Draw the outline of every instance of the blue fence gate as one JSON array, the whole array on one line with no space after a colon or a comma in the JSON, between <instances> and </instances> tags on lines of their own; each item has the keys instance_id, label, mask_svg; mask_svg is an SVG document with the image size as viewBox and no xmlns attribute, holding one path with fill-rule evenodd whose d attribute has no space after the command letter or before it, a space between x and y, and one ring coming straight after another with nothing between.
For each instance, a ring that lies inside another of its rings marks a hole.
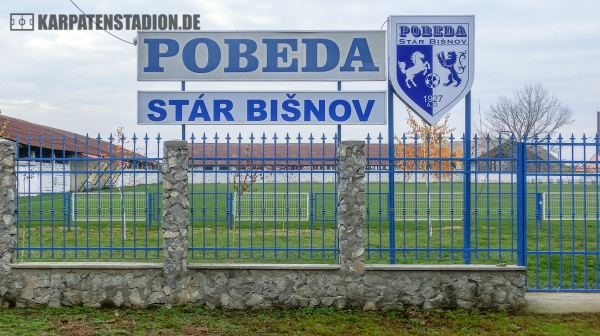
<instances>
[{"instance_id":1,"label":"blue fence gate","mask_svg":"<svg viewBox=\"0 0 600 336\"><path fill-rule=\"evenodd\" d=\"M523 191L537 195L536 204L528 203L519 224L524 226L523 232L527 236L523 246L525 250L523 261L528 268L528 291L600 291L600 252L599 248L600 234L600 200L598 190L599 182L598 139L576 138L564 139L560 137L556 139L530 139L521 144L519 172L524 176Z\"/></svg>"}]
</instances>

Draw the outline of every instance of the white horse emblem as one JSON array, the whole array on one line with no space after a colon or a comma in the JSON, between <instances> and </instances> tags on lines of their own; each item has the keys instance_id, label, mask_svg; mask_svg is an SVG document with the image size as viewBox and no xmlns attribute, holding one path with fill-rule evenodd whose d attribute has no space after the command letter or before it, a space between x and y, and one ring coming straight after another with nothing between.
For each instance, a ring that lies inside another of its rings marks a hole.
<instances>
[{"instance_id":1,"label":"white horse emblem","mask_svg":"<svg viewBox=\"0 0 600 336\"><path fill-rule=\"evenodd\" d=\"M401 72L406 75L405 81L408 88L411 88L410 81L412 84L415 88L417 86L413 79L415 75L421 72L426 76L427 71L431 69L431 66L428 61L423 62L424 55L420 51L415 51L411 56L411 60L414 65L410 68L406 68L406 63L398 61L398 65Z\"/></svg>"}]
</instances>

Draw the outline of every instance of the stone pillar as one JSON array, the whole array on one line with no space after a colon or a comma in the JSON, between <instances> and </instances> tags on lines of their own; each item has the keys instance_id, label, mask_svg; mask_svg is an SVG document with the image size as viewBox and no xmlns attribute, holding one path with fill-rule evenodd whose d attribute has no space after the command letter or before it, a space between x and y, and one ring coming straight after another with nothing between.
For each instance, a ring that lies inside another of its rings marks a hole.
<instances>
[{"instance_id":1,"label":"stone pillar","mask_svg":"<svg viewBox=\"0 0 600 336\"><path fill-rule=\"evenodd\" d=\"M188 187L188 177L187 173L189 154L188 145L186 141L180 140L173 140L164 142L163 179L163 217L162 221L164 254L163 269L167 275L174 274L187 271L188 233L189 210Z\"/></svg>"},{"instance_id":2,"label":"stone pillar","mask_svg":"<svg viewBox=\"0 0 600 336\"><path fill-rule=\"evenodd\" d=\"M364 182L366 161L365 156L365 141L342 141L339 146L338 151L338 206L337 217L339 240L339 262L342 270L360 273L364 273L364 238L365 204L365 186Z\"/></svg>"},{"instance_id":3,"label":"stone pillar","mask_svg":"<svg viewBox=\"0 0 600 336\"><path fill-rule=\"evenodd\" d=\"M4 139L0 139L0 274L6 274L10 272L10 265L15 259L14 251L17 242L16 215L16 194L17 196L15 169L15 143Z\"/></svg>"}]
</instances>

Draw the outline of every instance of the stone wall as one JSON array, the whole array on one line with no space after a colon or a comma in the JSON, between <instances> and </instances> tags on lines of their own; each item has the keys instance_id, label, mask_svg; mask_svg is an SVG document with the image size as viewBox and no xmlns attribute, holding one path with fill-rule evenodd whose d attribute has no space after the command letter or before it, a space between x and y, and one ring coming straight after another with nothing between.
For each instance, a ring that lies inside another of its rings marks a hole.
<instances>
[{"instance_id":1,"label":"stone wall","mask_svg":"<svg viewBox=\"0 0 600 336\"><path fill-rule=\"evenodd\" d=\"M162 220L164 255L164 271L168 274L175 274L179 272L184 272L187 268L188 233L189 209L188 186L188 177L187 172L189 153L187 142L181 140L165 141L164 148L163 177L163 216Z\"/></svg>"},{"instance_id":2,"label":"stone wall","mask_svg":"<svg viewBox=\"0 0 600 336\"><path fill-rule=\"evenodd\" d=\"M16 245L17 234L16 225L16 197L17 193L16 186L15 161L15 143L5 139L0 139L0 277L10 272L10 265L14 260L14 249Z\"/></svg>"},{"instance_id":3,"label":"stone wall","mask_svg":"<svg viewBox=\"0 0 600 336\"><path fill-rule=\"evenodd\" d=\"M339 238L339 263L343 271L351 271L359 273L364 273L364 246L365 242L364 237L365 211L365 185L364 181L366 160L364 151L365 143L361 141L346 141L340 143L338 150L338 205L337 218Z\"/></svg>"},{"instance_id":4,"label":"stone wall","mask_svg":"<svg viewBox=\"0 0 600 336\"><path fill-rule=\"evenodd\" d=\"M278 307L289 308L308 306L332 306L342 308L373 310L407 307L424 308L467 308L504 309L519 308L525 304L525 267L508 266L428 265L364 265L364 142L341 142L339 150L339 263L335 265L187 264L187 255L189 208L187 201L187 144L182 141L167 141L164 148L163 181L164 191L163 232L164 262L158 264L138 263L14 263L15 232L14 167L14 147L9 143L0 141L0 307L19 307L39 305L58 306L82 305L116 307L145 307L157 305L192 305L212 308L255 309Z\"/></svg>"},{"instance_id":5,"label":"stone wall","mask_svg":"<svg viewBox=\"0 0 600 336\"><path fill-rule=\"evenodd\" d=\"M170 277L162 269L162 264L84 263L65 263L59 264L30 263L13 265L11 275L0 280L0 306L19 307L39 305L58 306L70 306L77 305L117 307L146 307L158 305L181 305L186 304L210 308L250 309L273 308L292 308L310 306L328 306L368 310L377 310L407 307L418 308L513 309L524 305L525 280L523 269L519 267L479 266L366 266L363 275L355 272L342 271L340 265L274 265L190 264L186 272L179 272L178 277Z\"/></svg>"}]
</instances>

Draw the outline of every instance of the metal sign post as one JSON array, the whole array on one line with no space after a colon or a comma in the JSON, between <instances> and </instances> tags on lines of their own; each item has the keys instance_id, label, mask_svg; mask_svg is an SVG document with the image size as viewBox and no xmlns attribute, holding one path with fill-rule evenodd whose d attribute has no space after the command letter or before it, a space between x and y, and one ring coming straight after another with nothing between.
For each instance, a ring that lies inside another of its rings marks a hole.
<instances>
[{"instance_id":1,"label":"metal sign post","mask_svg":"<svg viewBox=\"0 0 600 336\"><path fill-rule=\"evenodd\" d=\"M390 248L390 264L396 264L396 255L395 251L396 247L395 234L395 211L394 207L395 201L395 178L394 169L395 163L394 159L395 155L394 148L394 119L393 98L394 98L392 85L388 82L388 127L388 156L389 160L388 165L388 183L389 187L388 196L388 215L390 236L389 240Z\"/></svg>"},{"instance_id":2,"label":"metal sign post","mask_svg":"<svg viewBox=\"0 0 600 336\"><path fill-rule=\"evenodd\" d=\"M474 16L391 16L388 21L389 88L387 93L395 92L397 96L429 125L433 125L461 100L465 98L464 170L463 191L464 212L463 257L465 264L470 264L471 260L471 123L471 89L474 77ZM393 214L394 191L393 110L393 98L388 96L389 150L389 165L390 242L391 262L394 263L395 232Z\"/></svg>"},{"instance_id":3,"label":"metal sign post","mask_svg":"<svg viewBox=\"0 0 600 336\"><path fill-rule=\"evenodd\" d=\"M184 124L182 124L182 140L186 141L186 125ZM184 92L185 90L185 81L182 81L181 84L181 91Z\"/></svg>"},{"instance_id":4,"label":"metal sign post","mask_svg":"<svg viewBox=\"0 0 600 336\"><path fill-rule=\"evenodd\" d=\"M337 126L338 142L341 142L341 124L338 124ZM342 91L342 85L341 81L338 81L337 84L337 91Z\"/></svg>"},{"instance_id":5,"label":"metal sign post","mask_svg":"<svg viewBox=\"0 0 600 336\"><path fill-rule=\"evenodd\" d=\"M463 216L463 223L464 227L463 232L463 259L465 264L471 264L471 206L471 94L470 90L465 99L465 121L464 157L465 166L463 183L464 187L463 194L463 201L465 212Z\"/></svg>"}]
</instances>

